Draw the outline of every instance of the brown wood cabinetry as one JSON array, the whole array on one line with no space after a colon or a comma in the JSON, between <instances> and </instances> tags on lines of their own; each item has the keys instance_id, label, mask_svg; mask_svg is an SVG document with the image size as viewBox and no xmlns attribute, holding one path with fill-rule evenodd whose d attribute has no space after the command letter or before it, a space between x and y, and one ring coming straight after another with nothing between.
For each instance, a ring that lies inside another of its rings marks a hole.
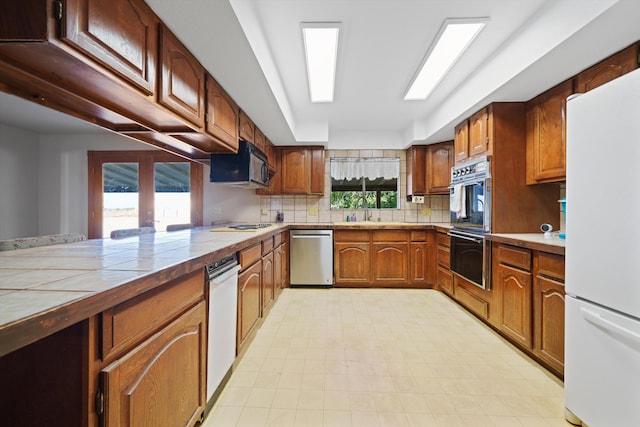
<instances>
[{"instance_id":1,"label":"brown wood cabinetry","mask_svg":"<svg viewBox=\"0 0 640 427\"><path fill-rule=\"evenodd\" d=\"M425 145L415 145L410 147L406 151L406 172L407 192L407 196L416 195L423 195L427 193L426 182L426 174L425 170L426 166L426 156L427 150Z\"/></svg>"},{"instance_id":2,"label":"brown wood cabinetry","mask_svg":"<svg viewBox=\"0 0 640 427\"><path fill-rule=\"evenodd\" d=\"M388 286L405 286L409 285L409 234L405 231L399 231L386 230L371 232L372 244L372 266L373 280L374 284L385 287Z\"/></svg>"},{"instance_id":3,"label":"brown wood cabinetry","mask_svg":"<svg viewBox=\"0 0 640 427\"><path fill-rule=\"evenodd\" d=\"M421 287L425 287L429 282L429 258L428 253L427 230L423 231L412 231L410 232L409 275L409 283L414 286Z\"/></svg>"},{"instance_id":4,"label":"brown wood cabinetry","mask_svg":"<svg viewBox=\"0 0 640 427\"><path fill-rule=\"evenodd\" d=\"M454 165L454 146L453 141L450 141L427 146L426 161L426 194L449 194L449 187L451 180L451 169Z\"/></svg>"},{"instance_id":5,"label":"brown wood cabinetry","mask_svg":"<svg viewBox=\"0 0 640 427\"><path fill-rule=\"evenodd\" d=\"M490 137L489 136L489 119L490 121L489 106L479 111L469 118L469 150L468 157L472 158L487 155L489 152Z\"/></svg>"},{"instance_id":6,"label":"brown wood cabinetry","mask_svg":"<svg viewBox=\"0 0 640 427\"><path fill-rule=\"evenodd\" d=\"M437 267L436 276L436 282L440 290L451 296L454 294L453 281L453 277L450 268L450 237L444 232L437 232L436 238L437 248L437 254L436 263Z\"/></svg>"},{"instance_id":7,"label":"brown wood cabinetry","mask_svg":"<svg viewBox=\"0 0 640 427\"><path fill-rule=\"evenodd\" d=\"M365 286L371 283L370 261L371 257L370 252L370 236L368 231L352 231L336 230L334 233L334 249L335 259L334 263L335 275L335 286Z\"/></svg>"},{"instance_id":8,"label":"brown wood cabinetry","mask_svg":"<svg viewBox=\"0 0 640 427\"><path fill-rule=\"evenodd\" d=\"M527 129L526 133L527 163L526 172L527 184L531 184L549 182L564 181L566 174L566 100L573 92L573 80L568 80L559 85L529 101L526 108L526 117Z\"/></svg>"},{"instance_id":9,"label":"brown wood cabinetry","mask_svg":"<svg viewBox=\"0 0 640 427\"><path fill-rule=\"evenodd\" d=\"M193 426L198 422L206 404L205 390L206 320L206 305L203 301L121 358L101 371L101 380L104 397L104 426L173 425Z\"/></svg>"},{"instance_id":10,"label":"brown wood cabinetry","mask_svg":"<svg viewBox=\"0 0 640 427\"><path fill-rule=\"evenodd\" d=\"M466 120L459 124L455 127L454 140L454 157L455 163L459 163L465 161L469 156L469 122L470 121Z\"/></svg>"},{"instance_id":11,"label":"brown wood cabinetry","mask_svg":"<svg viewBox=\"0 0 640 427\"><path fill-rule=\"evenodd\" d=\"M637 68L639 64L639 43L634 44L587 69L578 74L575 78L575 91L578 93L584 93L615 79Z\"/></svg>"},{"instance_id":12,"label":"brown wood cabinetry","mask_svg":"<svg viewBox=\"0 0 640 427\"><path fill-rule=\"evenodd\" d=\"M311 194L322 195L324 191L324 150L322 147L281 147L281 165L280 170L275 172L281 174L280 181L282 194Z\"/></svg>"},{"instance_id":13,"label":"brown wood cabinetry","mask_svg":"<svg viewBox=\"0 0 640 427\"><path fill-rule=\"evenodd\" d=\"M262 152L266 154L266 138L265 136L260 129L256 126L255 125L254 140L254 145Z\"/></svg>"},{"instance_id":14,"label":"brown wood cabinetry","mask_svg":"<svg viewBox=\"0 0 640 427\"><path fill-rule=\"evenodd\" d=\"M233 151L237 151L239 144L239 108L235 101L230 97L213 77L207 75L206 79L207 95L206 118L206 128L207 132L215 137Z\"/></svg>"},{"instance_id":15,"label":"brown wood cabinetry","mask_svg":"<svg viewBox=\"0 0 640 427\"><path fill-rule=\"evenodd\" d=\"M283 194L282 187L282 150L278 147L274 147L273 154L274 162L275 164L274 169L274 173L270 177L269 182L269 186L265 188L256 189L256 194L263 195L279 195Z\"/></svg>"},{"instance_id":16,"label":"brown wood cabinetry","mask_svg":"<svg viewBox=\"0 0 640 427\"><path fill-rule=\"evenodd\" d=\"M249 142L253 144L255 140L255 125L246 113L242 110L240 110L239 121L239 134L240 138Z\"/></svg>"},{"instance_id":17,"label":"brown wood cabinetry","mask_svg":"<svg viewBox=\"0 0 640 427\"><path fill-rule=\"evenodd\" d=\"M243 345L252 332L261 316L262 301L261 290L262 263L260 259L261 253L261 246L259 242L258 244L239 252L240 256L241 270L238 277L238 287L237 334L236 351L239 355ZM242 262L245 257L246 261Z\"/></svg>"},{"instance_id":18,"label":"brown wood cabinetry","mask_svg":"<svg viewBox=\"0 0 640 427\"><path fill-rule=\"evenodd\" d=\"M272 177L275 174L276 170L276 151L275 147L272 143L272 142L267 139L266 140L266 148L265 153L267 156L268 161L269 173Z\"/></svg>"},{"instance_id":19,"label":"brown wood cabinetry","mask_svg":"<svg viewBox=\"0 0 640 427\"><path fill-rule=\"evenodd\" d=\"M564 368L564 324L565 302L564 275L564 256L538 252L534 256L533 301L533 352L559 376L563 376Z\"/></svg>"}]
</instances>

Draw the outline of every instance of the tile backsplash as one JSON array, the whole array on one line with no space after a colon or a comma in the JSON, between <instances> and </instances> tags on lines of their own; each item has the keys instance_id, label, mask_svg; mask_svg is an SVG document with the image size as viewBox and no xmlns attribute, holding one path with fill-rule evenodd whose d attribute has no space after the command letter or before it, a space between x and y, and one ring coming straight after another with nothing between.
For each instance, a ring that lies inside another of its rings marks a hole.
<instances>
[{"instance_id":1,"label":"tile backsplash","mask_svg":"<svg viewBox=\"0 0 640 427\"><path fill-rule=\"evenodd\" d=\"M327 150L325 153L324 196L294 195L260 196L260 222L274 222L278 211L284 212L284 223L321 223L345 221L347 214L355 213L358 221L364 220L364 209L348 210L330 210L331 181L330 172L330 158L335 157L345 158L350 157L377 157L400 158L400 209L369 209L372 220L419 223L438 222L449 223L449 195L437 195L425 196L425 202L421 204L407 203L406 198L406 158L404 150Z\"/></svg>"}]
</instances>

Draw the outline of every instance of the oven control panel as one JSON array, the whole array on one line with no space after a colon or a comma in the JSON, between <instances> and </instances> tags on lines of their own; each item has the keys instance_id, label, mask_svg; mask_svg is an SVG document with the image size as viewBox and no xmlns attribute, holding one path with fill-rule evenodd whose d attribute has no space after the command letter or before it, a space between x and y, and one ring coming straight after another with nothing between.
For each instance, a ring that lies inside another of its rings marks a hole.
<instances>
[{"instance_id":1,"label":"oven control panel","mask_svg":"<svg viewBox=\"0 0 640 427\"><path fill-rule=\"evenodd\" d=\"M484 179L490 176L490 162L489 157L482 157L460 165L454 166L451 170L451 184L461 184L478 180Z\"/></svg>"}]
</instances>

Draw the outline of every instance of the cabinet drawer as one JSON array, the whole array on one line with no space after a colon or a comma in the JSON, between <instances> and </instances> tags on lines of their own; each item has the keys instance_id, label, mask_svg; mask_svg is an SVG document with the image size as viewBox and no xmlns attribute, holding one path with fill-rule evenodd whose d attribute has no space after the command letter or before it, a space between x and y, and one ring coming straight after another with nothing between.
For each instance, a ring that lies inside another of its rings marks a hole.
<instances>
[{"instance_id":1,"label":"cabinet drawer","mask_svg":"<svg viewBox=\"0 0 640 427\"><path fill-rule=\"evenodd\" d=\"M451 273L449 269L439 265L437 268L437 278L436 278L438 286L440 290L444 291L450 295L453 295L453 278Z\"/></svg>"},{"instance_id":2,"label":"cabinet drawer","mask_svg":"<svg viewBox=\"0 0 640 427\"><path fill-rule=\"evenodd\" d=\"M204 290L205 284L204 269L190 274L185 277L177 279L129 300L103 312L101 316L101 322L102 341L101 356L103 360L112 355L116 356L122 350L136 344L170 322L197 302L204 299Z\"/></svg>"},{"instance_id":3,"label":"cabinet drawer","mask_svg":"<svg viewBox=\"0 0 640 427\"><path fill-rule=\"evenodd\" d=\"M262 252L261 243L257 243L249 248L244 249L239 252L239 260L242 270L243 270L251 265L261 258Z\"/></svg>"},{"instance_id":4,"label":"cabinet drawer","mask_svg":"<svg viewBox=\"0 0 640 427\"><path fill-rule=\"evenodd\" d=\"M437 233L437 245L442 246L449 248L450 246L450 237L445 233L439 233L441 232Z\"/></svg>"},{"instance_id":5,"label":"cabinet drawer","mask_svg":"<svg viewBox=\"0 0 640 427\"><path fill-rule=\"evenodd\" d=\"M439 246L437 250L437 264L441 266L449 268L450 266L450 253L449 248L444 248L440 246Z\"/></svg>"},{"instance_id":6,"label":"cabinet drawer","mask_svg":"<svg viewBox=\"0 0 640 427\"><path fill-rule=\"evenodd\" d=\"M564 282L565 276L565 260L564 256L540 252L538 255L538 265L537 274L543 276L553 278Z\"/></svg>"},{"instance_id":7,"label":"cabinet drawer","mask_svg":"<svg viewBox=\"0 0 640 427\"><path fill-rule=\"evenodd\" d=\"M381 231L373 231L373 242L403 242L407 241L408 235L407 231L393 230L385 230Z\"/></svg>"},{"instance_id":8,"label":"cabinet drawer","mask_svg":"<svg viewBox=\"0 0 640 427\"><path fill-rule=\"evenodd\" d=\"M416 230L412 231L411 232L411 241L414 242L425 242L427 237L427 231L425 230L414 231Z\"/></svg>"},{"instance_id":9,"label":"cabinet drawer","mask_svg":"<svg viewBox=\"0 0 640 427\"><path fill-rule=\"evenodd\" d=\"M274 241L273 236L262 241L262 255L265 255L273 250L274 246Z\"/></svg>"},{"instance_id":10,"label":"cabinet drawer","mask_svg":"<svg viewBox=\"0 0 640 427\"><path fill-rule=\"evenodd\" d=\"M369 231L356 231L336 230L334 233L334 241L339 242L339 241L346 242L369 242Z\"/></svg>"},{"instance_id":11,"label":"cabinet drawer","mask_svg":"<svg viewBox=\"0 0 640 427\"><path fill-rule=\"evenodd\" d=\"M489 310L489 303L474 294L463 285L456 283L455 290L455 298L462 304L480 316L484 318L488 318ZM467 286L475 286L471 284Z\"/></svg>"},{"instance_id":12,"label":"cabinet drawer","mask_svg":"<svg viewBox=\"0 0 640 427\"><path fill-rule=\"evenodd\" d=\"M523 249L511 246L500 245L498 248L498 259L501 264L504 264L519 268L527 271L531 271L531 250Z\"/></svg>"}]
</instances>

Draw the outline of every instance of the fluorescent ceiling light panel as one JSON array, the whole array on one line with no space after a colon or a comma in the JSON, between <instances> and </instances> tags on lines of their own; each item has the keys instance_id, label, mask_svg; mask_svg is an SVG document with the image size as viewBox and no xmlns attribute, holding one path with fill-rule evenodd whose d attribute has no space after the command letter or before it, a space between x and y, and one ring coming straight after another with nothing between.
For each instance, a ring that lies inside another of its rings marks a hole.
<instances>
[{"instance_id":1,"label":"fluorescent ceiling light panel","mask_svg":"<svg viewBox=\"0 0 640 427\"><path fill-rule=\"evenodd\" d=\"M337 57L338 43L340 23L301 23L305 52L306 66L311 102L332 102L334 97L335 76Z\"/></svg>"},{"instance_id":2,"label":"fluorescent ceiling light panel","mask_svg":"<svg viewBox=\"0 0 640 427\"><path fill-rule=\"evenodd\" d=\"M489 20L489 18L466 19L446 19L435 40L431 47L405 95L404 100L425 100L444 76L456 62Z\"/></svg>"}]
</instances>

